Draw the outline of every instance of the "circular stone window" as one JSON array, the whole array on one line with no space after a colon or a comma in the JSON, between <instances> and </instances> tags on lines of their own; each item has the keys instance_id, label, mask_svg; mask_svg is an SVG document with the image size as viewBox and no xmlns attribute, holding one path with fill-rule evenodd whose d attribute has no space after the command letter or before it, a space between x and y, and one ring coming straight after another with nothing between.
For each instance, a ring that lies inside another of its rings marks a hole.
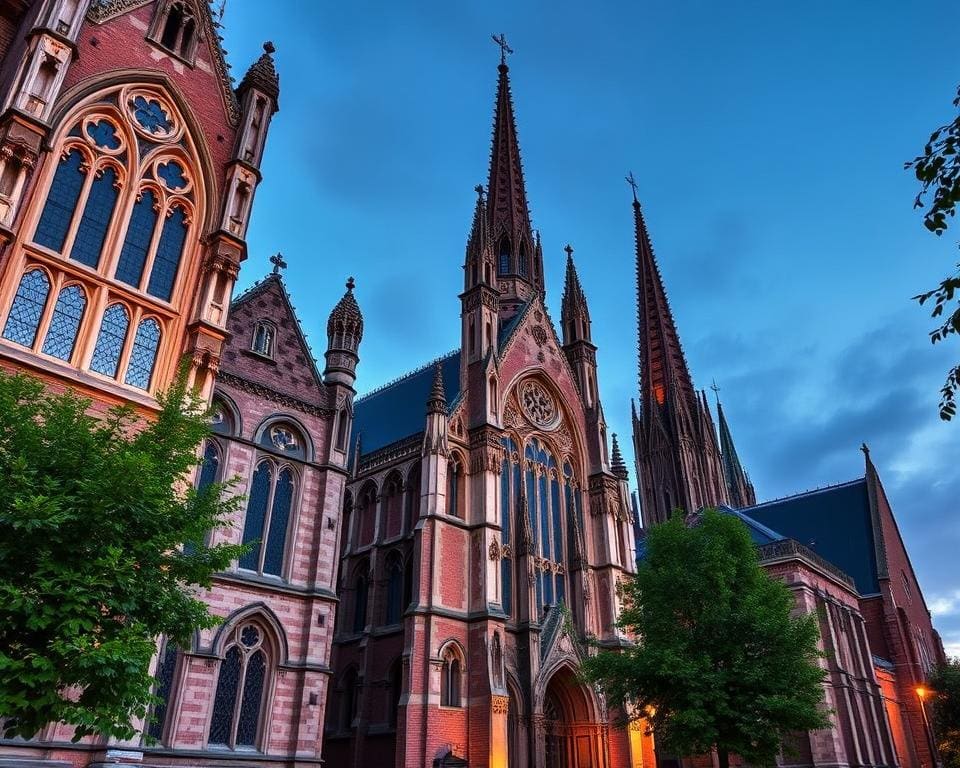
<instances>
[{"instance_id":1,"label":"circular stone window","mask_svg":"<svg viewBox=\"0 0 960 768\"><path fill-rule=\"evenodd\" d=\"M521 384L519 394L520 403L526 417L534 424L542 428L548 428L554 426L558 420L559 414L556 402L553 397L543 385L534 380L529 380Z\"/></svg>"}]
</instances>

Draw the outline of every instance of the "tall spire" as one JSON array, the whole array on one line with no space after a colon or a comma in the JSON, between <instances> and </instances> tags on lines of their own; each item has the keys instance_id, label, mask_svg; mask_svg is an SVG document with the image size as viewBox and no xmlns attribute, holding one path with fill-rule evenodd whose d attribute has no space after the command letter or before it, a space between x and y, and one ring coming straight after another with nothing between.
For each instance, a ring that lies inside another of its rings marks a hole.
<instances>
[{"instance_id":1,"label":"tall spire","mask_svg":"<svg viewBox=\"0 0 960 768\"><path fill-rule=\"evenodd\" d=\"M505 56L511 51L502 36L494 39L501 47L501 62L498 67L498 80L487 193L487 208L489 227L497 260L497 273L505 301L504 308L507 313L511 313L535 293L543 290L542 258L533 235L528 207L507 66Z\"/></svg>"},{"instance_id":2,"label":"tall spire","mask_svg":"<svg viewBox=\"0 0 960 768\"><path fill-rule=\"evenodd\" d=\"M573 248L568 244L564 249L567 255L565 282L561 306L561 319L563 336L565 345L582 340L591 341L589 308L582 288L573 259Z\"/></svg>"},{"instance_id":3,"label":"tall spire","mask_svg":"<svg viewBox=\"0 0 960 768\"><path fill-rule=\"evenodd\" d=\"M639 385L642 407L647 411L654 403L662 407L670 393L672 399L683 400L692 404L696 397L642 211L634 189L633 209L635 226L638 309L638 331Z\"/></svg>"},{"instance_id":4,"label":"tall spire","mask_svg":"<svg viewBox=\"0 0 960 768\"><path fill-rule=\"evenodd\" d=\"M741 464L718 396L716 403L718 416L720 439L721 458L724 476L731 505L739 509L757 504L754 489Z\"/></svg>"}]
</instances>

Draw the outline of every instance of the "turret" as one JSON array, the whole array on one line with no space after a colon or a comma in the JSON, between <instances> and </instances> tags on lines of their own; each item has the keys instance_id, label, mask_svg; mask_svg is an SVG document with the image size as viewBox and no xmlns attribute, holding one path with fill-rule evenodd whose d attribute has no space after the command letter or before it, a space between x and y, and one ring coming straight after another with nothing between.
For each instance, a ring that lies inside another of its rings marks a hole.
<instances>
[{"instance_id":1,"label":"turret","mask_svg":"<svg viewBox=\"0 0 960 768\"><path fill-rule=\"evenodd\" d=\"M363 319L362 314L353 294L355 285L354 278L350 277L346 283L346 292L330 314L327 325L328 347L325 353L326 366L323 375L324 382L328 384L335 383L344 384L352 389L356 376L356 367L359 360L358 351L363 333Z\"/></svg>"},{"instance_id":2,"label":"turret","mask_svg":"<svg viewBox=\"0 0 960 768\"><path fill-rule=\"evenodd\" d=\"M487 205L483 187L478 185L475 189L478 196L464 263L465 283L464 292L460 295L462 310L462 376L466 377L466 370L471 364L485 360L489 350L495 344L499 328L499 306L500 296L494 277L494 261L489 232L489 222L487 218Z\"/></svg>"},{"instance_id":3,"label":"turret","mask_svg":"<svg viewBox=\"0 0 960 768\"><path fill-rule=\"evenodd\" d=\"M426 415L426 424L424 436L423 454L438 453L446 455L447 449L447 406L441 365L437 363L431 389L427 402Z\"/></svg>"}]
</instances>

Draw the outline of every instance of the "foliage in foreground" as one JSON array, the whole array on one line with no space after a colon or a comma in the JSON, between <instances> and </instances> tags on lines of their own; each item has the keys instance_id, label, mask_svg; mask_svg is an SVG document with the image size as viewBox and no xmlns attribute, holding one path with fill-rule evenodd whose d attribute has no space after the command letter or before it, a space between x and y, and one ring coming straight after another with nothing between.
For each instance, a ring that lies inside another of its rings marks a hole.
<instances>
[{"instance_id":1,"label":"foliage in foreground","mask_svg":"<svg viewBox=\"0 0 960 768\"><path fill-rule=\"evenodd\" d=\"M960 768L960 658L953 658L946 663L936 667L929 679L929 685L935 694L932 710L934 728L938 749L944 768Z\"/></svg>"},{"instance_id":2,"label":"foliage in foreground","mask_svg":"<svg viewBox=\"0 0 960 768\"><path fill-rule=\"evenodd\" d=\"M689 528L679 514L647 532L646 558L639 563L637 575L624 585L625 606L619 624L639 639L637 644L621 651L602 651L585 663L586 677L600 686L610 701L631 717L645 716L660 748L677 755L699 755L716 748L722 768L727 766L730 753L740 754L750 764L772 764L788 734L827 726L822 685L824 673L819 666L817 616L811 615L791 616L795 601L786 586L768 576L759 565L757 551L744 524L735 517L707 509L698 525Z\"/></svg>"},{"instance_id":3,"label":"foliage in foreground","mask_svg":"<svg viewBox=\"0 0 960 768\"><path fill-rule=\"evenodd\" d=\"M945 232L960 200L960 111L953 121L938 128L931 134L922 154L906 164L906 168L913 170L922 187L914 202L914 208L924 208L929 197L929 206L924 214L924 226L939 236ZM960 334L960 270L959 263L955 272L940 282L936 288L914 297L921 305L933 299L932 317L937 318L941 325L930 332L931 342L938 343L953 334ZM950 370L941 391L940 418L949 421L956 413L956 394L960 387L960 364ZM952 105L960 110L960 88Z\"/></svg>"},{"instance_id":4,"label":"foliage in foreground","mask_svg":"<svg viewBox=\"0 0 960 768\"><path fill-rule=\"evenodd\" d=\"M71 393L52 394L30 377L0 373L0 713L5 717L3 735L30 737L50 722L76 725L76 738L95 733L121 738L133 737L132 717L144 718L152 701L148 668L158 634L186 644L195 630L215 624L204 603L195 597L195 585L209 586L212 574L223 569L242 551L235 546L202 547L207 531L222 526L240 499L222 499L220 483L195 492L185 481L197 463L196 448L208 432L205 411L181 380L160 398L161 409L155 421L143 425L128 408L117 408L101 419L87 413L91 404ZM182 552L181 542L197 543Z\"/></svg>"}]
</instances>

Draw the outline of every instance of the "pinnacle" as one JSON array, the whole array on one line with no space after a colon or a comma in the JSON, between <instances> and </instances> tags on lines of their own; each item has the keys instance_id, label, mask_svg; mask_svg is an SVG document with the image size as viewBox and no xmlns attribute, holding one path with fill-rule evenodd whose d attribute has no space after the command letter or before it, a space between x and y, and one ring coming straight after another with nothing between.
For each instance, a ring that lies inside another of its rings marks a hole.
<instances>
[{"instance_id":1,"label":"pinnacle","mask_svg":"<svg viewBox=\"0 0 960 768\"><path fill-rule=\"evenodd\" d=\"M618 442L617 436L614 432L612 435L611 468L614 475L621 478L626 478L628 473L625 463L622 456Z\"/></svg>"},{"instance_id":2,"label":"pinnacle","mask_svg":"<svg viewBox=\"0 0 960 768\"><path fill-rule=\"evenodd\" d=\"M438 362L435 368L433 381L430 394L427 403L427 413L446 413L446 398L441 366Z\"/></svg>"}]
</instances>

